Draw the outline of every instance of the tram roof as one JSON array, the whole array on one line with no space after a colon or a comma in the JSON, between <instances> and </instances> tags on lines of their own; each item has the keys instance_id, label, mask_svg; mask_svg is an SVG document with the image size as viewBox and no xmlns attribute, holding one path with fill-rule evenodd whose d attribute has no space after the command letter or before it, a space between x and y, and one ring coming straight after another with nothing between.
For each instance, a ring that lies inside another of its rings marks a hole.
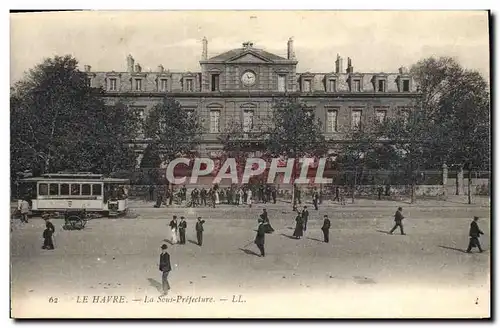
<instances>
[{"instance_id":1,"label":"tram roof","mask_svg":"<svg viewBox=\"0 0 500 328\"><path fill-rule=\"evenodd\" d=\"M72 176L74 177L64 176L44 176L40 177L31 177L18 180L21 182L37 182L41 181L54 182L60 181L61 182L80 182L84 183L89 182L93 182L116 183L127 184L131 181L128 179L113 178L103 177L99 178L93 177L78 177Z\"/></svg>"}]
</instances>

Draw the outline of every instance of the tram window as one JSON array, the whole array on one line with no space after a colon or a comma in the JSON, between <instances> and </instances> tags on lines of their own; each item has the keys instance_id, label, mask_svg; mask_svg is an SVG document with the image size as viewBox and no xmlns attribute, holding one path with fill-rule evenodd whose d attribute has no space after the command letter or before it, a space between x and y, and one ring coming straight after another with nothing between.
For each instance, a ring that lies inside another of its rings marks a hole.
<instances>
[{"instance_id":1,"label":"tram window","mask_svg":"<svg viewBox=\"0 0 500 328\"><path fill-rule=\"evenodd\" d=\"M82 195L87 195L85 196L91 195L91 185L89 184L83 184L82 187Z\"/></svg>"},{"instance_id":2,"label":"tram window","mask_svg":"<svg viewBox=\"0 0 500 328\"><path fill-rule=\"evenodd\" d=\"M80 195L80 184L71 184L71 195Z\"/></svg>"},{"instance_id":3,"label":"tram window","mask_svg":"<svg viewBox=\"0 0 500 328\"><path fill-rule=\"evenodd\" d=\"M92 187L92 195L97 196L101 196L102 194L102 189L100 184L93 184Z\"/></svg>"},{"instance_id":4,"label":"tram window","mask_svg":"<svg viewBox=\"0 0 500 328\"><path fill-rule=\"evenodd\" d=\"M60 187L60 195L69 195L69 184L61 184Z\"/></svg>"},{"instance_id":5,"label":"tram window","mask_svg":"<svg viewBox=\"0 0 500 328\"><path fill-rule=\"evenodd\" d=\"M52 184L52 182L49 186L49 193L51 196L55 196L59 195L59 184Z\"/></svg>"},{"instance_id":6,"label":"tram window","mask_svg":"<svg viewBox=\"0 0 500 328\"><path fill-rule=\"evenodd\" d=\"M40 196L44 196L48 195L48 184L42 183L43 184L39 184L39 194Z\"/></svg>"}]
</instances>

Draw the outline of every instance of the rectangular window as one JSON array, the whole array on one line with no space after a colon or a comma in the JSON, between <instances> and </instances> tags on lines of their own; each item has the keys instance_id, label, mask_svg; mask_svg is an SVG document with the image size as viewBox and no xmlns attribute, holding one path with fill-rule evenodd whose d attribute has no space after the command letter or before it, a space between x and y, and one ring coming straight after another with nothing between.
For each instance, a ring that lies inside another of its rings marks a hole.
<instances>
[{"instance_id":1,"label":"rectangular window","mask_svg":"<svg viewBox=\"0 0 500 328\"><path fill-rule=\"evenodd\" d=\"M109 81L109 90L112 91L116 91L117 89L117 82L116 78L110 78Z\"/></svg>"},{"instance_id":2,"label":"rectangular window","mask_svg":"<svg viewBox=\"0 0 500 328\"><path fill-rule=\"evenodd\" d=\"M71 184L71 195L80 195L80 184Z\"/></svg>"},{"instance_id":3,"label":"rectangular window","mask_svg":"<svg viewBox=\"0 0 500 328\"><path fill-rule=\"evenodd\" d=\"M142 79L135 79L135 90L137 91L141 91L142 89Z\"/></svg>"},{"instance_id":4,"label":"rectangular window","mask_svg":"<svg viewBox=\"0 0 500 328\"><path fill-rule=\"evenodd\" d=\"M191 79L187 79L186 82L186 90L184 91L192 92L193 90L193 80Z\"/></svg>"},{"instance_id":5,"label":"rectangular window","mask_svg":"<svg viewBox=\"0 0 500 328\"><path fill-rule=\"evenodd\" d=\"M39 194L40 196L44 196L48 195L48 184L44 183L40 183L42 184L39 184Z\"/></svg>"},{"instance_id":6,"label":"rectangular window","mask_svg":"<svg viewBox=\"0 0 500 328\"><path fill-rule=\"evenodd\" d=\"M377 91L380 92L385 92L385 80L378 80L378 87Z\"/></svg>"},{"instance_id":7,"label":"rectangular window","mask_svg":"<svg viewBox=\"0 0 500 328\"><path fill-rule=\"evenodd\" d=\"M251 110L245 110L243 113L243 131L246 132L250 132L253 130L254 124L254 112Z\"/></svg>"},{"instance_id":8,"label":"rectangular window","mask_svg":"<svg viewBox=\"0 0 500 328\"><path fill-rule=\"evenodd\" d=\"M410 90L410 81L408 80L403 80L403 90L401 91L405 92L409 92Z\"/></svg>"},{"instance_id":9,"label":"rectangular window","mask_svg":"<svg viewBox=\"0 0 500 328\"><path fill-rule=\"evenodd\" d=\"M60 187L60 195L64 195L65 196L69 195L69 184L61 184Z\"/></svg>"},{"instance_id":10,"label":"rectangular window","mask_svg":"<svg viewBox=\"0 0 500 328\"><path fill-rule=\"evenodd\" d=\"M55 184L51 183L49 186L49 195L54 196L60 195L59 194L59 184Z\"/></svg>"},{"instance_id":11,"label":"rectangular window","mask_svg":"<svg viewBox=\"0 0 500 328\"><path fill-rule=\"evenodd\" d=\"M87 77L86 79L86 83L88 87L92 87L91 86L92 79Z\"/></svg>"},{"instance_id":12,"label":"rectangular window","mask_svg":"<svg viewBox=\"0 0 500 328\"><path fill-rule=\"evenodd\" d=\"M337 132L337 123L338 111L336 110L328 110L327 115L327 132Z\"/></svg>"},{"instance_id":13,"label":"rectangular window","mask_svg":"<svg viewBox=\"0 0 500 328\"><path fill-rule=\"evenodd\" d=\"M376 110L376 122L381 124L385 122L386 118L387 112L386 110Z\"/></svg>"},{"instance_id":14,"label":"rectangular window","mask_svg":"<svg viewBox=\"0 0 500 328\"><path fill-rule=\"evenodd\" d=\"M102 188L100 184L93 184L92 187L92 195L97 196L101 196L102 194Z\"/></svg>"},{"instance_id":15,"label":"rectangular window","mask_svg":"<svg viewBox=\"0 0 500 328\"><path fill-rule=\"evenodd\" d=\"M278 75L278 91L281 92L285 92L286 90L286 75Z\"/></svg>"},{"instance_id":16,"label":"rectangular window","mask_svg":"<svg viewBox=\"0 0 500 328\"><path fill-rule=\"evenodd\" d=\"M211 91L219 91L219 74L212 74L211 79Z\"/></svg>"},{"instance_id":17,"label":"rectangular window","mask_svg":"<svg viewBox=\"0 0 500 328\"><path fill-rule=\"evenodd\" d=\"M362 112L361 110L352 110L351 117L351 128L355 130L359 130L361 126L361 122Z\"/></svg>"},{"instance_id":18,"label":"rectangular window","mask_svg":"<svg viewBox=\"0 0 500 328\"><path fill-rule=\"evenodd\" d=\"M82 195L89 196L91 195L91 185L89 184L82 184L81 193Z\"/></svg>"},{"instance_id":19,"label":"rectangular window","mask_svg":"<svg viewBox=\"0 0 500 328\"><path fill-rule=\"evenodd\" d=\"M166 92L168 88L168 79L161 79L160 82L160 91Z\"/></svg>"},{"instance_id":20,"label":"rectangular window","mask_svg":"<svg viewBox=\"0 0 500 328\"><path fill-rule=\"evenodd\" d=\"M212 110L211 112L210 110L210 133L219 133L220 131L220 111L216 110Z\"/></svg>"},{"instance_id":21,"label":"rectangular window","mask_svg":"<svg viewBox=\"0 0 500 328\"><path fill-rule=\"evenodd\" d=\"M303 92L310 92L311 90L311 80L305 80L303 86L304 87Z\"/></svg>"},{"instance_id":22,"label":"rectangular window","mask_svg":"<svg viewBox=\"0 0 500 328\"><path fill-rule=\"evenodd\" d=\"M332 79L331 78L328 82L328 91L331 92L336 92L337 90L336 80Z\"/></svg>"},{"instance_id":23,"label":"rectangular window","mask_svg":"<svg viewBox=\"0 0 500 328\"><path fill-rule=\"evenodd\" d=\"M360 92L361 86L361 82L358 78L357 80L353 80L352 83L352 91L355 92Z\"/></svg>"}]
</instances>

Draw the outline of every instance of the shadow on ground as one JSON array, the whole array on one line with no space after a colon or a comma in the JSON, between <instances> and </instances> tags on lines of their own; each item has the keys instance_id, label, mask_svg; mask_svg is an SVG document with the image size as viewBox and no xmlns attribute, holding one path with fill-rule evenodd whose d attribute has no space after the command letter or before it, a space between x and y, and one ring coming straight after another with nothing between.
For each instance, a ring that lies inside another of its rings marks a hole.
<instances>
[{"instance_id":1,"label":"shadow on ground","mask_svg":"<svg viewBox=\"0 0 500 328\"><path fill-rule=\"evenodd\" d=\"M252 255L260 257L261 256L257 253L251 250L247 249L240 248L238 249L244 252L244 253L248 255Z\"/></svg>"},{"instance_id":2,"label":"shadow on ground","mask_svg":"<svg viewBox=\"0 0 500 328\"><path fill-rule=\"evenodd\" d=\"M163 289L162 284L154 279L150 278L148 278L148 281L150 285L151 286L157 289L158 291L158 292L162 293L163 291Z\"/></svg>"}]
</instances>

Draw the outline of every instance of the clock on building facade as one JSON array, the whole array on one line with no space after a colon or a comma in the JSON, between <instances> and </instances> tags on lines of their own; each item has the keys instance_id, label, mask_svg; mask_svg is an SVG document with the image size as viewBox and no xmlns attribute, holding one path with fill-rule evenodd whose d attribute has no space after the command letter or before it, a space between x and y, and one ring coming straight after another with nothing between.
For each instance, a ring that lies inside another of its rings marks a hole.
<instances>
[{"instance_id":1,"label":"clock on building facade","mask_svg":"<svg viewBox=\"0 0 500 328\"><path fill-rule=\"evenodd\" d=\"M245 72L244 72L241 78L241 80L244 86L249 87L254 85L256 81L256 76L254 72L252 71L247 71Z\"/></svg>"}]
</instances>

